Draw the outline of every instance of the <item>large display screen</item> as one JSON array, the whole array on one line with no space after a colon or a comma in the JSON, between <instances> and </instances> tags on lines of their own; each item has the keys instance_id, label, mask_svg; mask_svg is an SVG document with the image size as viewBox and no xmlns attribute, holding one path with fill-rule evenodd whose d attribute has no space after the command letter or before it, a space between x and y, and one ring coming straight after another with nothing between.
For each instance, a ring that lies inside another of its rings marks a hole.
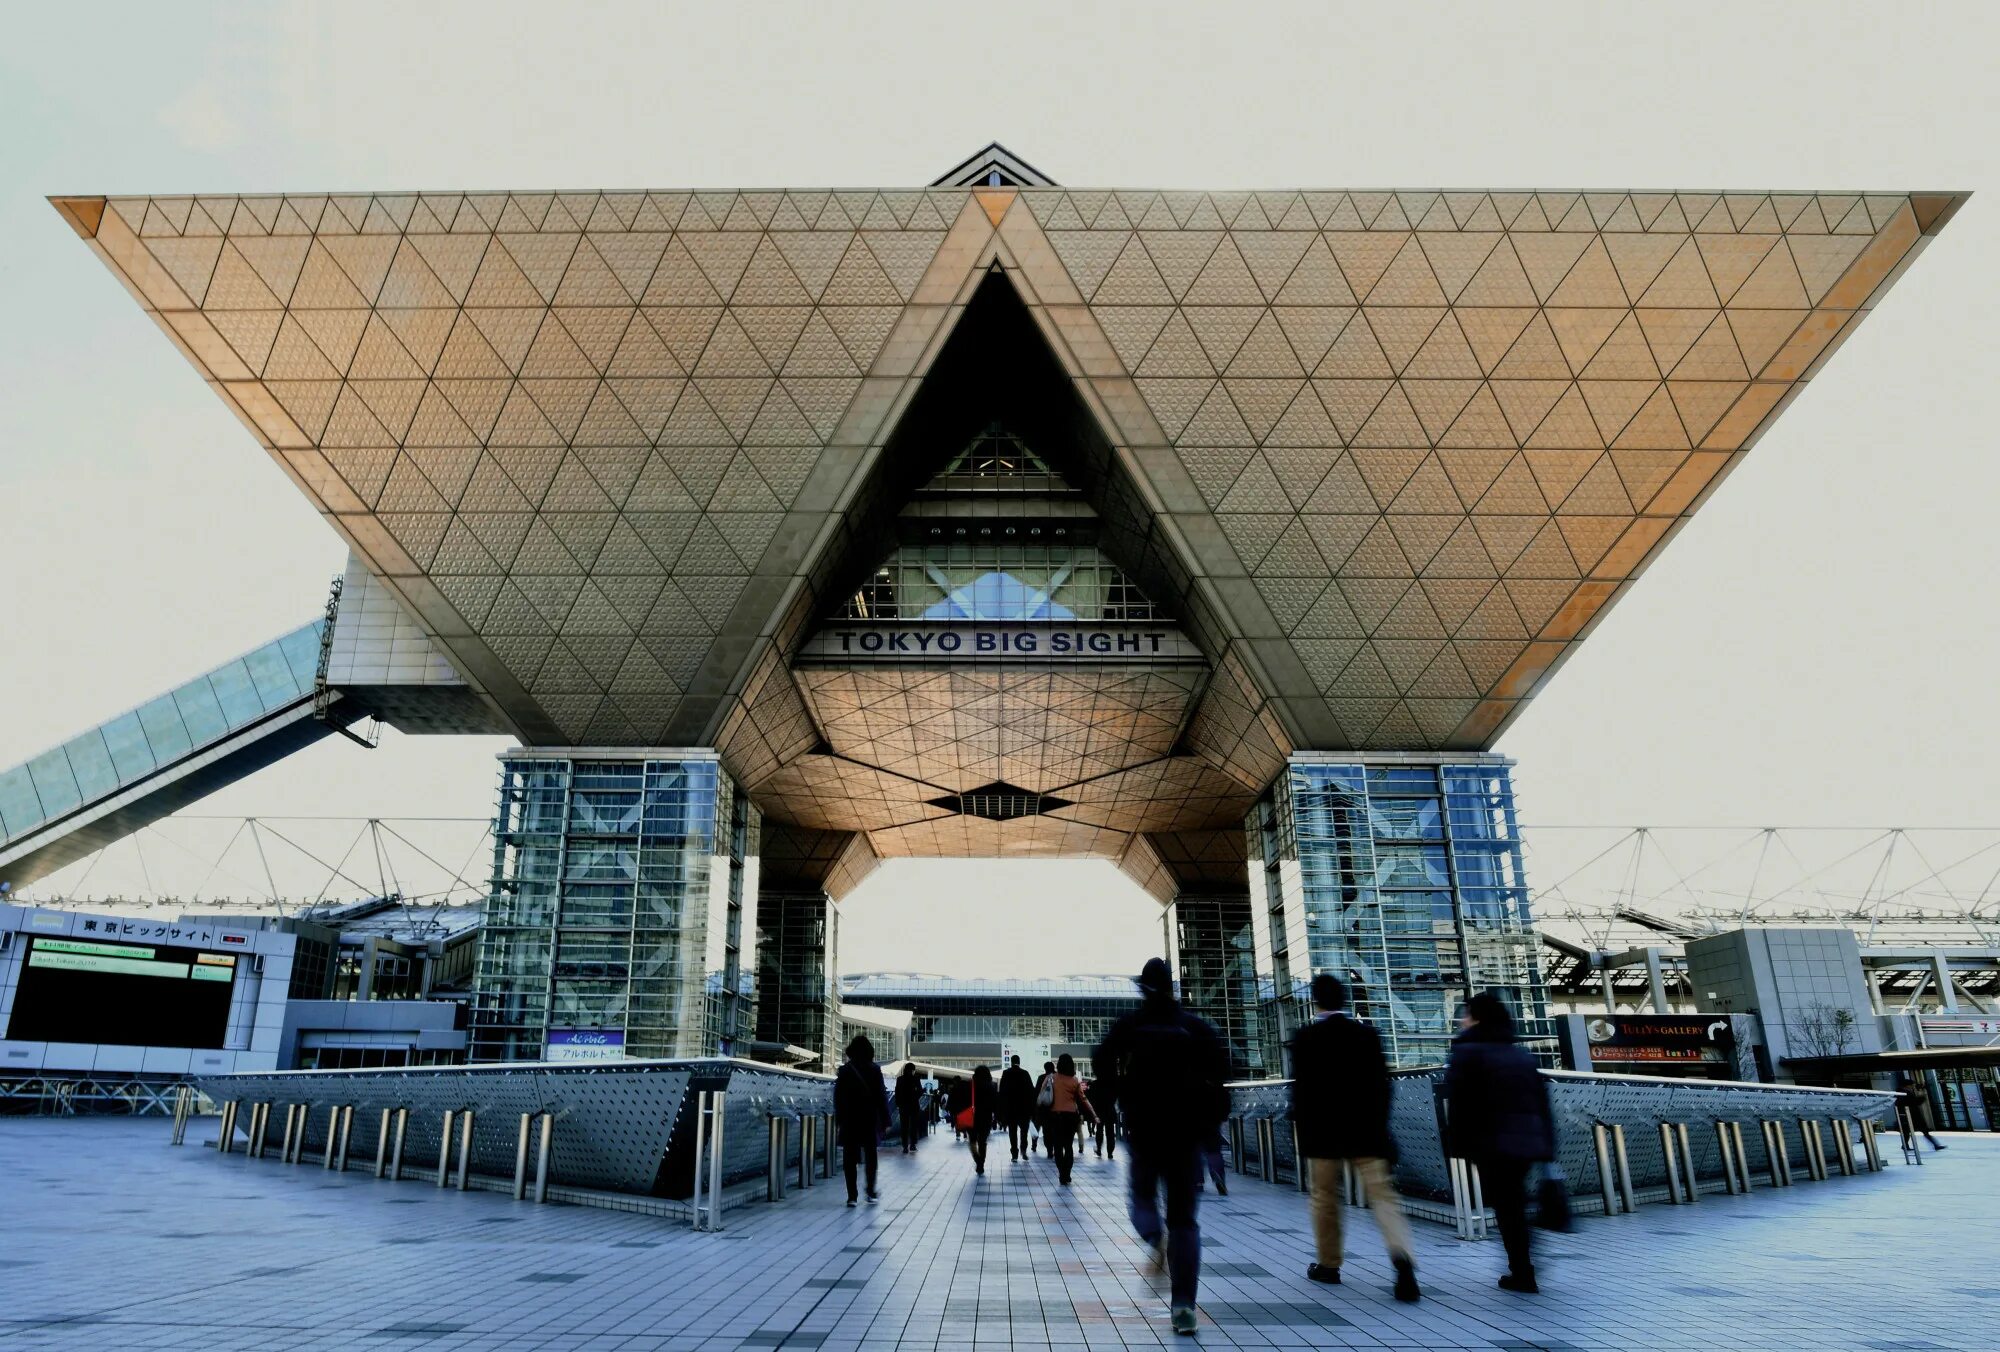
<instances>
[{"instance_id":1,"label":"large display screen","mask_svg":"<svg viewBox=\"0 0 2000 1352\"><path fill-rule=\"evenodd\" d=\"M215 1049L223 1047L238 955L180 947L112 943L34 936L21 968L7 1037L20 1040Z\"/></svg>"}]
</instances>

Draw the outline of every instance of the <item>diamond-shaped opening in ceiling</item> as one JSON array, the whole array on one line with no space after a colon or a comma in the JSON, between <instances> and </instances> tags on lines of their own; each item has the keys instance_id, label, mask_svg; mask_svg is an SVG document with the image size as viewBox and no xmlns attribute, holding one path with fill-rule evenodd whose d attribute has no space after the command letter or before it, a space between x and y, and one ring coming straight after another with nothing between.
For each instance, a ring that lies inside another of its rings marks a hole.
<instances>
[{"instance_id":1,"label":"diamond-shaped opening in ceiling","mask_svg":"<svg viewBox=\"0 0 2000 1352\"><path fill-rule=\"evenodd\" d=\"M847 513L842 539L822 556L812 582L828 610L854 594L881 565L889 542L900 538L899 513L996 424L1035 453L1066 489L1077 492L1095 515L1090 527L1094 542L1164 614L1183 616L1189 575L1027 307L1003 271L995 267L979 285L924 378ZM1198 646L1204 636L1189 633Z\"/></svg>"},{"instance_id":2,"label":"diamond-shaped opening in ceiling","mask_svg":"<svg viewBox=\"0 0 2000 1352\"><path fill-rule=\"evenodd\" d=\"M948 795L929 800L930 804L964 814L994 821L1004 821L1047 813L1071 805L1069 800L1033 792L1002 781L995 781L956 795Z\"/></svg>"}]
</instances>

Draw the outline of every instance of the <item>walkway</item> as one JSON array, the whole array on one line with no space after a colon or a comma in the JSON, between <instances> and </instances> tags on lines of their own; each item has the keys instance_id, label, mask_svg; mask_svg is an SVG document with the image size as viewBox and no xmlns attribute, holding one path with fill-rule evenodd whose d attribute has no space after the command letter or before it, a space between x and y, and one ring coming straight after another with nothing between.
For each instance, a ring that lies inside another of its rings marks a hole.
<instances>
[{"instance_id":1,"label":"walkway","mask_svg":"<svg viewBox=\"0 0 2000 1352\"><path fill-rule=\"evenodd\" d=\"M2000 1138L1956 1138L1920 1170L1892 1161L1888 1173L1700 1202L1693 1210L1656 1206L1546 1240L1542 1297L1513 1297L1492 1287L1502 1261L1497 1242L1463 1244L1435 1224L1415 1227L1427 1299L1413 1307L1393 1303L1372 1223L1353 1211L1347 1285L1333 1289L1304 1281L1305 1209L1297 1192L1242 1180L1205 1206L1202 1336L1176 1340L1166 1327L1164 1290L1124 1222L1121 1169L1086 1157L1067 1191L1042 1159L1011 1165L1002 1146L977 1184L962 1148L934 1137L914 1159L885 1154L882 1203L847 1211L840 1183L730 1213L724 1234L704 1237L654 1216L514 1203L505 1197L215 1155L191 1143L213 1137L213 1120L195 1123L188 1148L170 1149L162 1119L0 1120L0 1347L675 1349L717 1348L936 1349L1183 1347L1373 1347L1499 1349L1974 1349L1994 1346L2000 1298L1988 1243L2000 1194Z\"/></svg>"}]
</instances>

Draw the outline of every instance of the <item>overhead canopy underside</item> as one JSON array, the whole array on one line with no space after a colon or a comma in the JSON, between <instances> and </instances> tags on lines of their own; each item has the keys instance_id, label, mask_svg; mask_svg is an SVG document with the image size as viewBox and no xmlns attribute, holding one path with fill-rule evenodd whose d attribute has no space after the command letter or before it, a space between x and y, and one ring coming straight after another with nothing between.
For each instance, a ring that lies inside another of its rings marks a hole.
<instances>
[{"instance_id":1,"label":"overhead canopy underside","mask_svg":"<svg viewBox=\"0 0 2000 1352\"><path fill-rule=\"evenodd\" d=\"M844 890L875 855L1039 851L1113 856L1161 896L1180 886L1242 886L1240 813L1294 750L1483 750L1964 199L1958 194L1166 192L1004 186L881 191L655 192L54 199L58 207L511 728L534 745L713 745L774 820L767 867ZM882 547L884 524L1000 394L1101 521L1103 548L1166 608L1206 662L1198 676L907 668L844 673L793 659ZM1050 811L997 819L937 803L991 781L1061 799ZM924 774L924 748L950 744L950 770ZM1042 782L984 770L1042 766Z\"/></svg>"}]
</instances>

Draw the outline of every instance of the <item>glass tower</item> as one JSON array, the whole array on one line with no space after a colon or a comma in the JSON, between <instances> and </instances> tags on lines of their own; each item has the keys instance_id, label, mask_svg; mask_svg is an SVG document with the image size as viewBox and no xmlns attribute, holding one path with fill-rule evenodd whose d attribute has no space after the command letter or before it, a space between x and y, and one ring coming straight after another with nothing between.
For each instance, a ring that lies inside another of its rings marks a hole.
<instances>
[{"instance_id":1,"label":"glass tower","mask_svg":"<svg viewBox=\"0 0 2000 1352\"><path fill-rule=\"evenodd\" d=\"M1250 899L1246 891L1230 893L1181 892L1167 911L1165 923L1169 963L1178 977L1180 998L1188 1009L1212 1022L1221 1034L1230 1056L1232 1074L1242 1078L1263 1078L1276 1072L1268 1068L1265 1044L1258 1027L1261 1012Z\"/></svg>"},{"instance_id":2,"label":"glass tower","mask_svg":"<svg viewBox=\"0 0 2000 1352\"><path fill-rule=\"evenodd\" d=\"M757 899L758 971L756 1024L758 1042L805 1049L819 1057L801 1068L831 1073L840 1065L839 976L837 970L839 908L823 890L765 890Z\"/></svg>"},{"instance_id":3,"label":"glass tower","mask_svg":"<svg viewBox=\"0 0 2000 1352\"><path fill-rule=\"evenodd\" d=\"M1247 819L1248 851L1253 863L1253 926L1266 1063L1276 1072L1285 1040L1311 1013L1309 982L1315 972L1333 972L1349 985L1351 1013L1377 1027L1392 1066L1441 1064L1467 992L1496 988L1507 998L1532 1049L1552 1061L1554 1050L1528 902L1508 761L1492 754L1451 757L1298 754Z\"/></svg>"},{"instance_id":4,"label":"glass tower","mask_svg":"<svg viewBox=\"0 0 2000 1352\"><path fill-rule=\"evenodd\" d=\"M744 957L755 945L755 920L745 910L756 894L757 811L724 774L712 751L513 750L503 753L492 884L474 984L474 1060L516 1060L747 1055L753 1034L755 969Z\"/></svg>"}]
</instances>

